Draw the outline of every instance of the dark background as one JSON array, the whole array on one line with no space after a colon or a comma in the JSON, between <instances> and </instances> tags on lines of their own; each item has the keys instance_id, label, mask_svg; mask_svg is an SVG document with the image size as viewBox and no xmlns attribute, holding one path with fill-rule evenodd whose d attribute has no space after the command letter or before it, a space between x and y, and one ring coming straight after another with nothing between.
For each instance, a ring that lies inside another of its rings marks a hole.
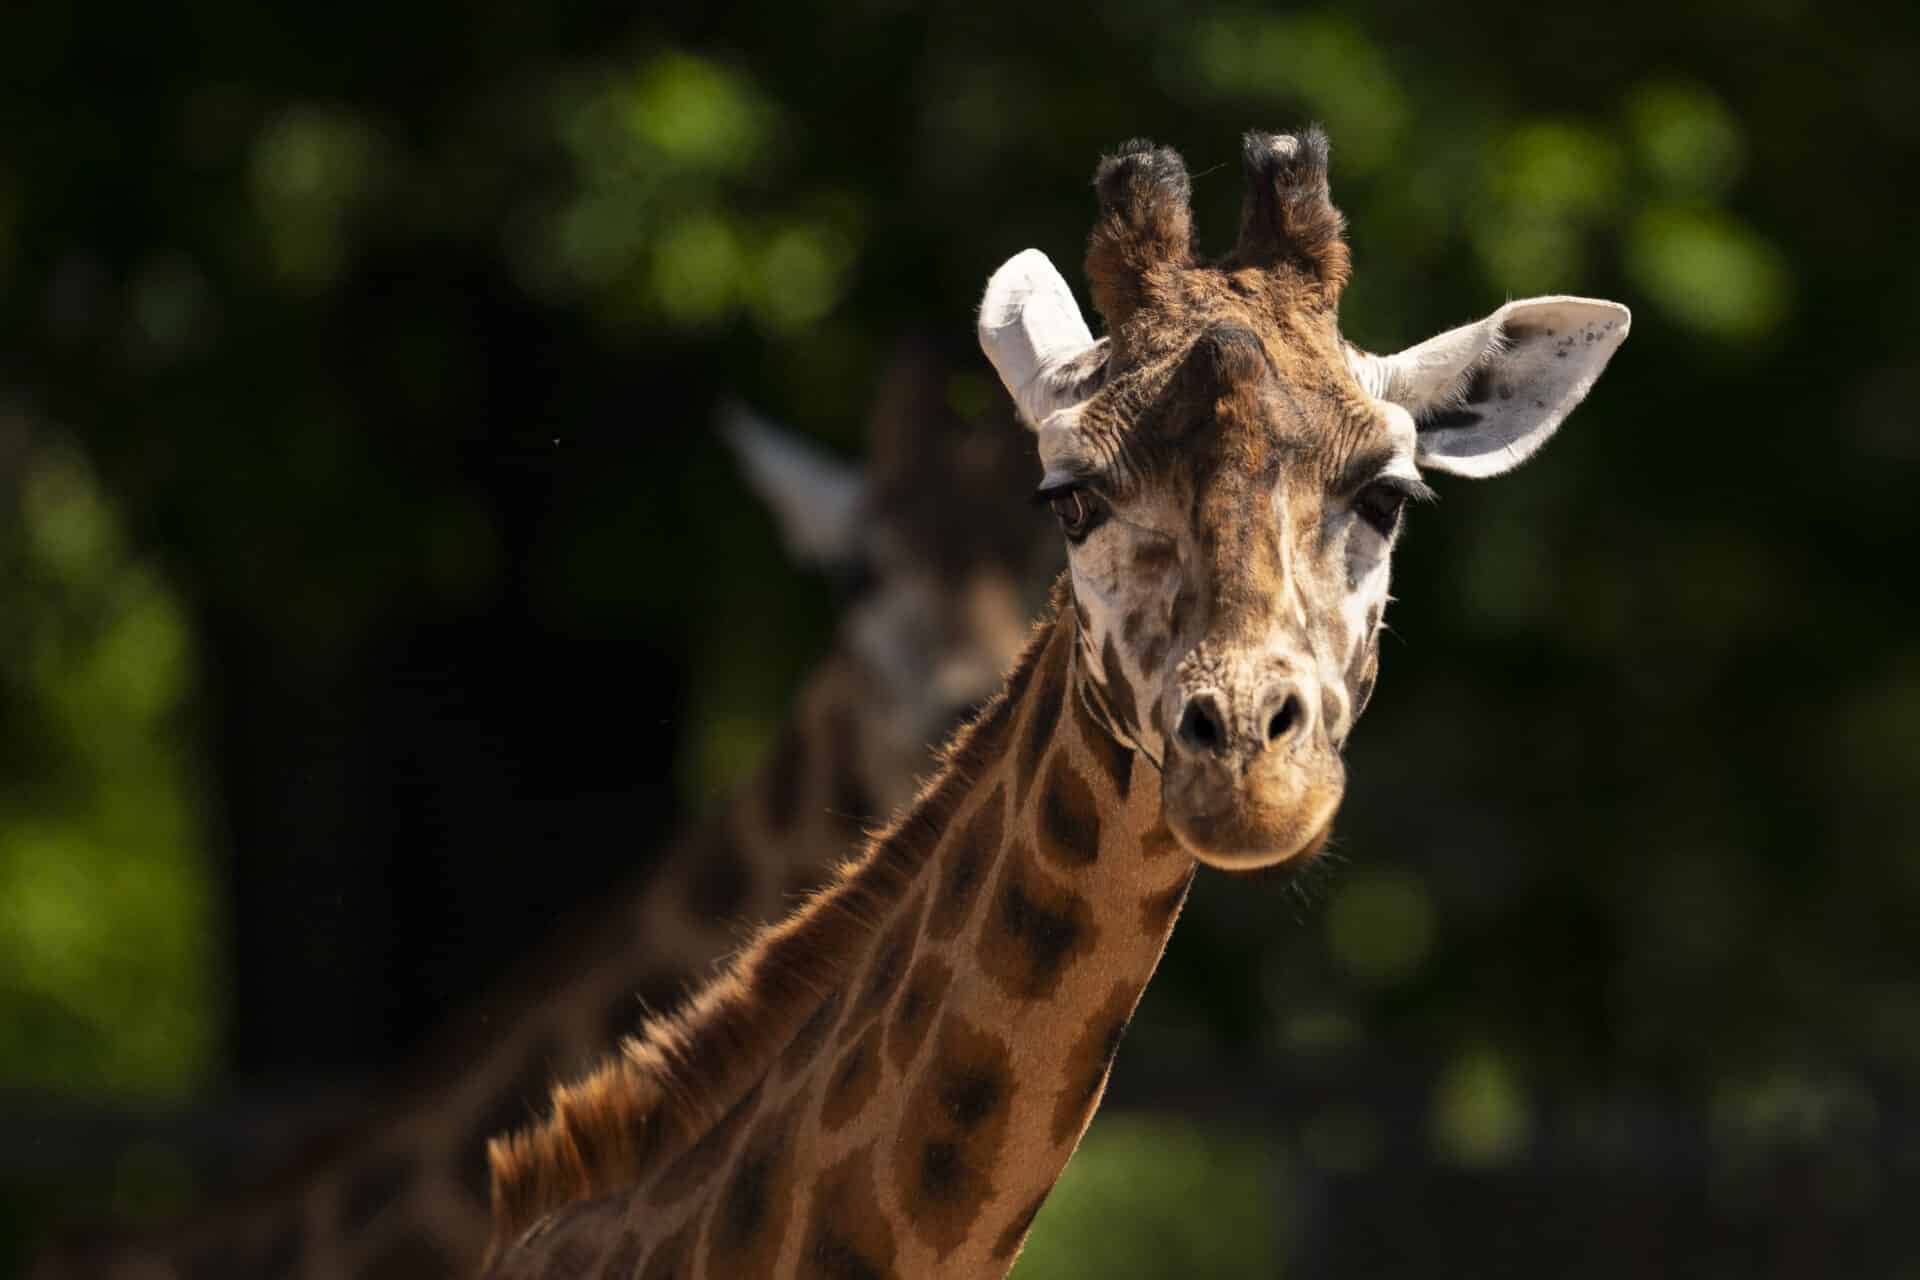
<instances>
[{"instance_id":1,"label":"dark background","mask_svg":"<svg viewBox=\"0 0 1920 1280\"><path fill-rule=\"evenodd\" d=\"M1403 543L1379 695L1354 744L1339 863L1309 896L1206 876L1115 1074L1115 1103L1044 1218L1024 1270L1037 1274L1920 1274L1901 1209L1920 1200L1920 646L1914 641L1920 280L1920 10L1911 5L1693 4L1258 7L975 3L937 17L896 3L713 4L666 19L567 4L13 5L0 18L0 1113L0 1272L54 1210L159 1214L192 1196L198 1168L280 1103L364 1087L566 906L593 893L744 767L828 633L829 590L791 570L709 429L714 401L733 392L849 454L894 336L930 329L977 373L953 384L962 409L998 395L971 349L971 310L988 271L1020 247L1044 247L1076 282L1099 151L1144 133L1187 153L1204 243L1232 235L1240 129L1326 123L1357 262L1342 320L1356 342L1393 349L1532 292L1606 295L1634 307L1635 331L1590 401L1537 463L1492 485L1449 482Z\"/></svg>"}]
</instances>

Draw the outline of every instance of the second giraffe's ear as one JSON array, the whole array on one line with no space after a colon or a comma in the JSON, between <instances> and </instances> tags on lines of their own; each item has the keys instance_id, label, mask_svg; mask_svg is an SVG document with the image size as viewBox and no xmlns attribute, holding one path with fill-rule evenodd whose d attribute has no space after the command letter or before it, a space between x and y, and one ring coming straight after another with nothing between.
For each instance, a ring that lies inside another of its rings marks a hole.
<instances>
[{"instance_id":1,"label":"second giraffe's ear","mask_svg":"<svg viewBox=\"0 0 1920 1280\"><path fill-rule=\"evenodd\" d=\"M1352 369L1370 395L1408 410L1418 431L1417 462L1423 468L1471 477L1496 476L1518 465L1547 441L1588 392L1629 332L1630 310L1615 302L1573 297L1548 297L1510 302L1481 321L1442 334L1394 355L1376 356L1349 350Z\"/></svg>"},{"instance_id":2,"label":"second giraffe's ear","mask_svg":"<svg viewBox=\"0 0 1920 1280\"><path fill-rule=\"evenodd\" d=\"M750 486L771 508L790 556L810 566L836 565L854 559L858 550L859 519L865 496L865 484L860 472L792 432L779 427L735 401L728 401L719 408L719 429L737 456Z\"/></svg>"},{"instance_id":3,"label":"second giraffe's ear","mask_svg":"<svg viewBox=\"0 0 1920 1280\"><path fill-rule=\"evenodd\" d=\"M1068 285L1044 253L1030 248L1009 259L989 279L979 311L976 331L982 348L1014 400L1025 423L1036 430L1054 413L1083 401L1097 389L1104 378L1108 341L1094 340Z\"/></svg>"}]
</instances>

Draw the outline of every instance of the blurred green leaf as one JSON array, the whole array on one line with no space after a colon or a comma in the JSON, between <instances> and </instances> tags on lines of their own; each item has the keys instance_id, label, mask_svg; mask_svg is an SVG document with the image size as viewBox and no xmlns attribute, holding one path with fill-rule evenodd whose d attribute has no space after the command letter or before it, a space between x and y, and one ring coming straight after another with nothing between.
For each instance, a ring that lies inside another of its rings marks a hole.
<instances>
[{"instance_id":1,"label":"blurred green leaf","mask_svg":"<svg viewBox=\"0 0 1920 1280\"><path fill-rule=\"evenodd\" d=\"M1722 197L1740 175L1745 160L1745 139L1737 120L1717 95L1697 84L1659 80L1635 87L1627 97L1627 116L1643 164L1671 194L1707 198Z\"/></svg>"},{"instance_id":2,"label":"blurred green leaf","mask_svg":"<svg viewBox=\"0 0 1920 1280\"><path fill-rule=\"evenodd\" d=\"M1704 208L1665 206L1646 209L1632 222L1626 263L1639 289L1682 325L1708 337L1750 344L1770 336L1784 323L1791 299L1792 278L1788 263L1771 243L1727 214Z\"/></svg>"},{"instance_id":3,"label":"blurred green leaf","mask_svg":"<svg viewBox=\"0 0 1920 1280\"><path fill-rule=\"evenodd\" d=\"M1418 879L1403 873L1369 871L1345 884L1328 907L1326 925L1330 947L1340 966L1367 982L1386 983L1404 980L1416 972L1429 954L1435 934L1434 909L1429 892Z\"/></svg>"},{"instance_id":4,"label":"blurred green leaf","mask_svg":"<svg viewBox=\"0 0 1920 1280\"><path fill-rule=\"evenodd\" d=\"M1387 56L1365 31L1348 17L1324 10L1285 14L1212 15L1196 23L1188 37L1189 57L1176 76L1193 77L1216 92L1259 102L1303 100L1333 133L1342 171L1363 176L1380 170L1394 158L1410 115L1406 96Z\"/></svg>"},{"instance_id":5,"label":"blurred green leaf","mask_svg":"<svg viewBox=\"0 0 1920 1280\"><path fill-rule=\"evenodd\" d=\"M180 715L191 691L192 637L182 605L153 567L129 556L116 516L82 460L69 448L42 444L29 454L16 505L0 500L0 566L7 566L14 606L0 615L0 697L15 735L31 732L37 748L30 767L0 778L0 1083L69 1091L104 1090L132 1094L177 1093L194 1084L210 1064L215 1038L212 992L216 941L212 892L193 792L193 752Z\"/></svg>"},{"instance_id":6,"label":"blurred green leaf","mask_svg":"<svg viewBox=\"0 0 1920 1280\"><path fill-rule=\"evenodd\" d=\"M1505 1057L1484 1045L1462 1052L1443 1071L1433 1097L1429 1134L1441 1157L1469 1168L1507 1163L1520 1155L1531 1138L1532 1123L1530 1107L1523 1086Z\"/></svg>"},{"instance_id":7,"label":"blurred green leaf","mask_svg":"<svg viewBox=\"0 0 1920 1280\"><path fill-rule=\"evenodd\" d=\"M252 183L260 224L281 280L301 289L320 289L332 283L344 269L350 246L349 220L372 192L383 145L371 122L343 108L304 104L283 109L260 128L252 147Z\"/></svg>"}]
</instances>

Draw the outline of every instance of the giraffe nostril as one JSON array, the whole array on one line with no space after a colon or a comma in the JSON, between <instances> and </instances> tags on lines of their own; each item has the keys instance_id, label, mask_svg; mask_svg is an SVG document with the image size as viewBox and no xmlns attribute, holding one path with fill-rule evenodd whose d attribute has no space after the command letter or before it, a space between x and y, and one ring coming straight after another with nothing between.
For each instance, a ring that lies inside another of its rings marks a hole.
<instances>
[{"instance_id":1,"label":"giraffe nostril","mask_svg":"<svg viewBox=\"0 0 1920 1280\"><path fill-rule=\"evenodd\" d=\"M1298 725L1302 717L1301 704L1296 696L1288 693L1277 710L1268 719L1266 737L1269 744L1277 741L1290 734Z\"/></svg>"},{"instance_id":2,"label":"giraffe nostril","mask_svg":"<svg viewBox=\"0 0 1920 1280\"><path fill-rule=\"evenodd\" d=\"M1196 751L1209 752L1219 751L1225 746L1226 734L1217 712L1209 700L1198 698L1188 702L1175 731L1183 744Z\"/></svg>"}]
</instances>

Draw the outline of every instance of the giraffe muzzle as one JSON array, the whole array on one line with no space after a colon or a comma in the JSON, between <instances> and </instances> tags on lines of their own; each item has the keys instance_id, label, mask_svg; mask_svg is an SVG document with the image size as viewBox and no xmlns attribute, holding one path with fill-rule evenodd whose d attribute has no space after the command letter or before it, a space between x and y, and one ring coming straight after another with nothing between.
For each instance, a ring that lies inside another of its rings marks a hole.
<instances>
[{"instance_id":1,"label":"giraffe muzzle","mask_svg":"<svg viewBox=\"0 0 1920 1280\"><path fill-rule=\"evenodd\" d=\"M1178 692L1163 776L1163 809L1170 828L1197 859L1227 869L1252 869L1315 853L1324 843L1344 790L1344 767L1316 712L1318 695L1295 679L1279 677L1233 692L1212 687Z\"/></svg>"}]
</instances>

